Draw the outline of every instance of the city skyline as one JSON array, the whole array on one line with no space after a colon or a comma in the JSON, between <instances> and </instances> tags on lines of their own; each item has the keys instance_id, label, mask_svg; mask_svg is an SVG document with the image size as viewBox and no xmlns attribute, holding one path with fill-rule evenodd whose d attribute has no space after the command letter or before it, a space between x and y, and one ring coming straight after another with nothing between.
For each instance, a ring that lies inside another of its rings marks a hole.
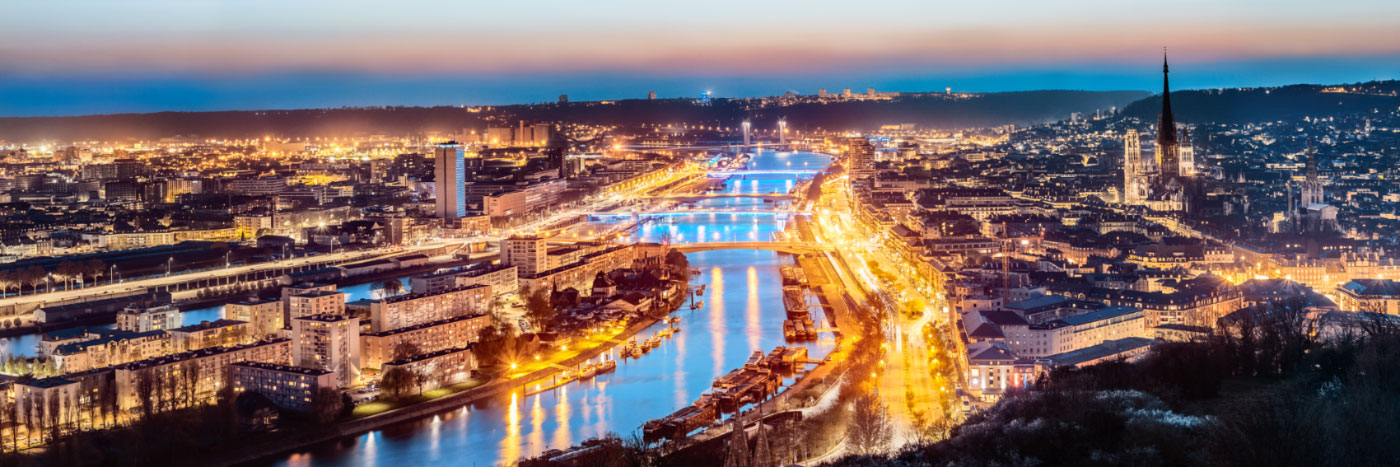
<instances>
[{"instance_id":1,"label":"city skyline","mask_svg":"<svg viewBox=\"0 0 1400 467\"><path fill-rule=\"evenodd\" d=\"M563 467L835 467L883 465L1388 465L1400 458L1400 396L1400 104L1400 1L1110 2L737 1L464 2L73 0L59 5L24 3L0 10L0 465L253 465L304 466L509 465Z\"/></svg>"},{"instance_id":2,"label":"city skyline","mask_svg":"<svg viewBox=\"0 0 1400 467\"><path fill-rule=\"evenodd\" d=\"M1178 89L1342 83L1397 78L1393 64L1400 55L1399 7L1381 2L1343 2L1321 6L1300 2L1185 3L1148 14L1139 6L1072 2L1049 5L929 5L885 1L831 15L838 5L789 3L754 5L719 2L703 8L616 3L587 8L551 2L490 8L415 2L407 5L336 7L312 3L290 7L267 3L233 6L216 2L175 3L159 1L117 6L94 2L79 8L23 4L0 25L0 116L29 116L184 110L242 110L384 105L492 105L552 101L562 93L579 100L642 98L651 90L663 97L691 97L707 90L724 97L747 97L850 87L909 92L944 89L983 92L1047 89L1132 90L1155 88L1143 72L1151 63L1149 52L1167 46L1182 66Z\"/></svg>"}]
</instances>

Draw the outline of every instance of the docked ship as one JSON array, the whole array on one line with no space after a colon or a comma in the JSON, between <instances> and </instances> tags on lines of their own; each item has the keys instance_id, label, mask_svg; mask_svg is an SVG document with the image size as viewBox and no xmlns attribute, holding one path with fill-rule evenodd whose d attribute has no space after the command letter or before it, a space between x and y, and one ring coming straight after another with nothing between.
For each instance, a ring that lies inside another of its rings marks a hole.
<instances>
[{"instance_id":1,"label":"docked ship","mask_svg":"<svg viewBox=\"0 0 1400 467\"><path fill-rule=\"evenodd\" d=\"M779 346L766 355L757 351L748 359L743 367L735 369L712 382L712 391L707 392L691 405L680 409L668 416L646 422L643 426L643 436L645 440L652 441L663 439L680 439L697 429L705 427L717 420L722 414L736 412L746 405L760 402L775 394L781 387L784 375L796 370L806 363L807 351L805 347L785 347Z\"/></svg>"}]
</instances>

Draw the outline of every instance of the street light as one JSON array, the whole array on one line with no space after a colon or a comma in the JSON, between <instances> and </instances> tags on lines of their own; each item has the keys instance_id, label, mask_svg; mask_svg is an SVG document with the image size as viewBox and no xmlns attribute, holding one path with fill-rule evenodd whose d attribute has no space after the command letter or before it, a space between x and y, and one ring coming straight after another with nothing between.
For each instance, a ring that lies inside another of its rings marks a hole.
<instances>
[{"instance_id":1,"label":"street light","mask_svg":"<svg viewBox=\"0 0 1400 467\"><path fill-rule=\"evenodd\" d=\"M167 263L167 277L171 275L172 271L173 263L173 257L169 257Z\"/></svg>"}]
</instances>

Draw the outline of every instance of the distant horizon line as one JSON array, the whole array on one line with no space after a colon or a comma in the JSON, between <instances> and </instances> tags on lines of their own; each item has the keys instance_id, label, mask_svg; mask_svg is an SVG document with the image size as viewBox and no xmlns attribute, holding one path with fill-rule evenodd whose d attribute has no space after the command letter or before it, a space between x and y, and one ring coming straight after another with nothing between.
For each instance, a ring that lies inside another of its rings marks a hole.
<instances>
[{"instance_id":1,"label":"distant horizon line","mask_svg":"<svg viewBox=\"0 0 1400 467\"><path fill-rule=\"evenodd\" d=\"M376 104L325 106L234 108L191 110L172 109L143 111L125 111L93 113L8 115L0 113L0 119L51 119L180 113L259 112L280 112L326 110L405 108L438 108L447 107L458 108L503 107L595 103L618 101L641 101L654 100L644 97L592 98L562 102L545 100L532 102L520 101L508 103L454 104ZM989 91L951 91L952 94L986 95L1040 92L1076 92L1099 93L1137 92L1145 93L1147 99L1162 93L1148 89L1080 89L1064 87ZM1172 89L1172 93L1232 89L1239 90L1274 89L1293 86L1331 86L1394 82L1400 79L1393 78L1334 83L1304 82L1267 86L1204 87ZM785 97L785 93L779 94L736 96L710 96L714 100L743 100ZM899 90L881 91L875 87L876 93L896 93L914 95L944 95L948 90L905 91ZM699 100L703 91L696 91L696 96L657 96L656 101ZM837 92L831 92L829 87L817 89L828 89L828 97L842 97L845 88L835 88ZM855 88L850 88L854 97L868 95L864 89L857 93ZM796 96L817 97L817 93L797 93Z\"/></svg>"}]
</instances>

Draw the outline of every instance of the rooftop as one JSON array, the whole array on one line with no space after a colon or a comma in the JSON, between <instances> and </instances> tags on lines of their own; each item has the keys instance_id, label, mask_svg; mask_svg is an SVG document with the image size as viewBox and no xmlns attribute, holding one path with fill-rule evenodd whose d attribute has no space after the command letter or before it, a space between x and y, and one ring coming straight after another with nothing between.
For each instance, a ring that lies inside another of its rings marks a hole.
<instances>
[{"instance_id":1,"label":"rooftop","mask_svg":"<svg viewBox=\"0 0 1400 467\"><path fill-rule=\"evenodd\" d=\"M1110 306L1094 311L1064 318L1058 320L1070 325L1081 325L1128 315L1141 312L1138 308L1122 306Z\"/></svg>"},{"instance_id":2,"label":"rooftop","mask_svg":"<svg viewBox=\"0 0 1400 467\"><path fill-rule=\"evenodd\" d=\"M115 330L106 332L101 337L94 339L61 345L54 349L54 353L60 355L67 355L85 351L90 347L94 347L106 345L110 343L128 340L160 337L165 335L167 331L161 330L156 330L144 332L132 332Z\"/></svg>"},{"instance_id":3,"label":"rooftop","mask_svg":"<svg viewBox=\"0 0 1400 467\"><path fill-rule=\"evenodd\" d=\"M402 365L418 361L434 358L445 355L462 352L470 351L470 345L467 347L455 347L418 355L386 363L385 365Z\"/></svg>"},{"instance_id":4,"label":"rooftop","mask_svg":"<svg viewBox=\"0 0 1400 467\"><path fill-rule=\"evenodd\" d=\"M262 369L267 370L316 376L334 373L328 370L291 366L272 363L249 361L231 363L230 366L237 366Z\"/></svg>"},{"instance_id":5,"label":"rooftop","mask_svg":"<svg viewBox=\"0 0 1400 467\"><path fill-rule=\"evenodd\" d=\"M218 319L213 321L201 321L201 323L180 327L170 330L172 333L177 332L196 332L204 330L213 329L229 326L234 326L242 324L247 324L247 322L239 320L223 319Z\"/></svg>"},{"instance_id":6,"label":"rooftop","mask_svg":"<svg viewBox=\"0 0 1400 467\"><path fill-rule=\"evenodd\" d=\"M133 371L193 359L201 358L263 346L290 342L289 338L275 338L232 347L215 347L151 358L115 366L119 370Z\"/></svg>"},{"instance_id":7,"label":"rooftop","mask_svg":"<svg viewBox=\"0 0 1400 467\"><path fill-rule=\"evenodd\" d=\"M329 313L322 313L313 315L305 316L294 318L294 320L329 322L338 322L357 319L346 315Z\"/></svg>"},{"instance_id":8,"label":"rooftop","mask_svg":"<svg viewBox=\"0 0 1400 467\"><path fill-rule=\"evenodd\" d=\"M76 384L77 382L60 377L49 377L47 378L38 379L27 381L16 381L15 384L44 389Z\"/></svg>"},{"instance_id":9,"label":"rooftop","mask_svg":"<svg viewBox=\"0 0 1400 467\"><path fill-rule=\"evenodd\" d=\"M1370 279L1355 279L1344 284L1341 288L1353 294L1359 295L1382 296L1391 296L1400 295L1400 282L1390 280Z\"/></svg>"},{"instance_id":10,"label":"rooftop","mask_svg":"<svg viewBox=\"0 0 1400 467\"><path fill-rule=\"evenodd\" d=\"M1054 355L1044 358L1056 366L1077 366L1084 363L1098 360L1152 345L1153 339L1142 337L1130 337L1122 339L1106 341L1097 345L1069 352Z\"/></svg>"},{"instance_id":11,"label":"rooftop","mask_svg":"<svg viewBox=\"0 0 1400 467\"><path fill-rule=\"evenodd\" d=\"M1006 304L1005 307L1010 309L1025 310L1030 310L1051 307L1057 307L1073 300L1070 298L1058 295L1043 295L1040 296Z\"/></svg>"},{"instance_id":12,"label":"rooftop","mask_svg":"<svg viewBox=\"0 0 1400 467\"><path fill-rule=\"evenodd\" d=\"M487 317L483 314L470 314L415 325L374 333L367 333L363 336L371 336L380 337L409 332L413 331L442 325L454 322Z\"/></svg>"},{"instance_id":13,"label":"rooftop","mask_svg":"<svg viewBox=\"0 0 1400 467\"><path fill-rule=\"evenodd\" d=\"M276 298L268 298L257 297L238 301L233 304L249 306L265 304L270 303L280 302L280 300Z\"/></svg>"},{"instance_id":14,"label":"rooftop","mask_svg":"<svg viewBox=\"0 0 1400 467\"><path fill-rule=\"evenodd\" d=\"M344 293L336 291L317 290L309 291L292 295L292 297L299 297L316 298L334 295L344 295Z\"/></svg>"}]
</instances>

